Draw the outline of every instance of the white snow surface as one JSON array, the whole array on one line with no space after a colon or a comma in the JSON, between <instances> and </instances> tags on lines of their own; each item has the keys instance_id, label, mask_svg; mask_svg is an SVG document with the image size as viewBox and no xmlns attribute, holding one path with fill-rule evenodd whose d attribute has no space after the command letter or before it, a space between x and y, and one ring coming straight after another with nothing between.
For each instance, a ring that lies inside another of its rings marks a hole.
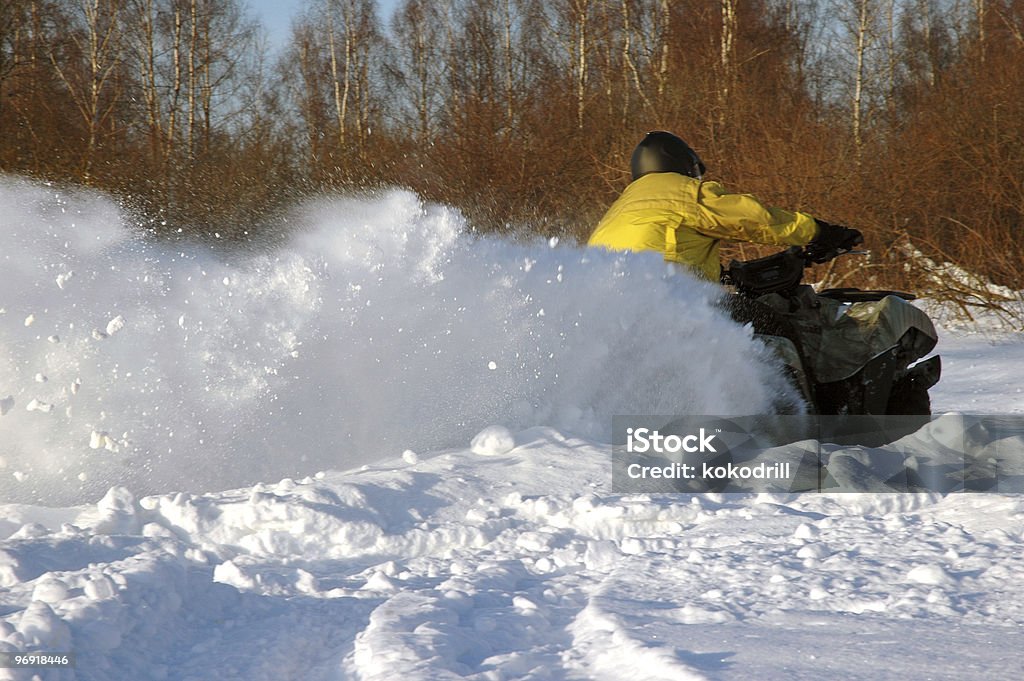
<instances>
[{"instance_id":1,"label":"white snow surface","mask_svg":"<svg viewBox=\"0 0 1024 681\"><path fill-rule=\"evenodd\" d=\"M666 272L657 260L468 237L459 214L401 191L313 205L295 217L303 234L277 251L228 260L194 246L161 247L133 235L118 211L104 198L11 181L0 185L0 240L4 270L0 312L0 651L74 652L74 669L0 669L0 679L90 680L593 679L1019 679L1024 672L1024 498L1010 494L615 494L606 431L616 413L758 413L778 398L780 381L748 331L724 319L710 303L714 289ZM990 326L986 332L942 331L944 377L932 393L936 410L952 412L902 441L901 455L924 457L951 440L973 440L955 412L1007 414L1024 412L1024 342ZM971 442L979 450L1024 456L1024 441ZM895 449L845 451L883 461Z\"/></svg>"}]
</instances>

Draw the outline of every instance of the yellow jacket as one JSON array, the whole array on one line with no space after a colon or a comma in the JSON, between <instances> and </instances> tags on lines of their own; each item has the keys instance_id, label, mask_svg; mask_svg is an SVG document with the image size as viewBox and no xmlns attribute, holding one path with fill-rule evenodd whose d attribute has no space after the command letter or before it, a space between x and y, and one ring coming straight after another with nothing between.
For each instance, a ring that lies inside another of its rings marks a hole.
<instances>
[{"instance_id":1,"label":"yellow jacket","mask_svg":"<svg viewBox=\"0 0 1024 681\"><path fill-rule=\"evenodd\" d=\"M614 250L663 252L665 260L689 266L704 277L717 282L720 276L719 243L722 239L783 246L805 245L817 235L817 224L810 215L763 206L755 197L744 194L728 194L720 183L699 180L676 173L667 172L646 174L630 184L608 210L588 240L588 245Z\"/></svg>"}]
</instances>

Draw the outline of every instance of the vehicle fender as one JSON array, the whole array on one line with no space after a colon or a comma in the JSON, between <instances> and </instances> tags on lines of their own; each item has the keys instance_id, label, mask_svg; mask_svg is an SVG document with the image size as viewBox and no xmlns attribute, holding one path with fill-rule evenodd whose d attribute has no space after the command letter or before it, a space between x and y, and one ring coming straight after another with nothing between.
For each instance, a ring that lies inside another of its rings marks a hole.
<instances>
[{"instance_id":1,"label":"vehicle fender","mask_svg":"<svg viewBox=\"0 0 1024 681\"><path fill-rule=\"evenodd\" d=\"M910 335L912 345L905 350L904 359L908 364L928 354L937 344L938 336L933 323L923 311L904 299L890 295L876 301L849 303L823 298L812 325L818 333L811 343L805 343L805 351L809 351L815 376L818 382L838 381L852 376L875 357L900 343L901 339L913 328L918 332Z\"/></svg>"}]
</instances>

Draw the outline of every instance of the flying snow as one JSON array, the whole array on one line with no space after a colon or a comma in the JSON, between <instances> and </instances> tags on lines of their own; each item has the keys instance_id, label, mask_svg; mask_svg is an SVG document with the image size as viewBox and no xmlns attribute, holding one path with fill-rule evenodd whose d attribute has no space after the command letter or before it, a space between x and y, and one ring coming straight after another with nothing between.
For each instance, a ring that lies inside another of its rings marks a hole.
<instances>
[{"instance_id":1,"label":"flying snow","mask_svg":"<svg viewBox=\"0 0 1024 681\"><path fill-rule=\"evenodd\" d=\"M615 254L542 240L524 244L474 235L459 212L396 189L369 197L322 200L295 211L290 241L273 252L219 254L200 246L163 243L140 234L110 200L98 195L8 180L0 185L4 279L0 295L0 440L5 468L0 469L0 499L62 501L93 499L114 483L142 492L175 489L200 491L329 468L343 468L414 450L464 445L482 429L495 424L514 430L542 424L587 437L606 437L613 414L739 414L766 411L783 386L750 332L730 322L714 305L718 287L669 271L657 256Z\"/></svg>"}]
</instances>

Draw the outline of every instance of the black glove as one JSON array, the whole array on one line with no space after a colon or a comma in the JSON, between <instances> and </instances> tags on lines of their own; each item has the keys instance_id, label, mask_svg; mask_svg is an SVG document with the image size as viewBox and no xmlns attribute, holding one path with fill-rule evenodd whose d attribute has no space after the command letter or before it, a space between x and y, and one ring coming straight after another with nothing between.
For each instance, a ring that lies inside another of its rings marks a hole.
<instances>
[{"instance_id":1,"label":"black glove","mask_svg":"<svg viewBox=\"0 0 1024 681\"><path fill-rule=\"evenodd\" d=\"M820 220L816 220L818 227L818 233L812 241L807 244L805 251L810 260L816 263L823 263L836 257L839 253L852 250L856 246L863 242L863 234L858 230L833 224Z\"/></svg>"}]
</instances>

